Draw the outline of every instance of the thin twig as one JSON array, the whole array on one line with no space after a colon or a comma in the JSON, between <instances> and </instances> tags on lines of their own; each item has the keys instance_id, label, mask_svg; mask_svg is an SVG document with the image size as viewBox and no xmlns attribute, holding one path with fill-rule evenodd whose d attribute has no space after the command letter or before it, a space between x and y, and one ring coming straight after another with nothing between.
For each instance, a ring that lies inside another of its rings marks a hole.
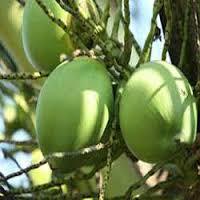
<instances>
[{"instance_id":1,"label":"thin twig","mask_svg":"<svg viewBox=\"0 0 200 200\"><path fill-rule=\"evenodd\" d=\"M0 174L0 179L4 181L2 182L7 186L9 190L13 189L13 187L6 179L3 173L1 171Z\"/></svg>"},{"instance_id":2,"label":"thin twig","mask_svg":"<svg viewBox=\"0 0 200 200\"><path fill-rule=\"evenodd\" d=\"M36 146L37 144L38 143L34 140L31 140L19 141L7 139L1 139L0 141L0 145L2 143L13 144L11 145L25 146Z\"/></svg>"},{"instance_id":3,"label":"thin twig","mask_svg":"<svg viewBox=\"0 0 200 200\"><path fill-rule=\"evenodd\" d=\"M166 56L168 49L169 48L172 34L172 22L173 24L172 19L173 19L172 16L171 0L165 0L164 3L164 8L167 21L166 27L165 30L165 41L162 53L162 60L166 60Z\"/></svg>"},{"instance_id":4,"label":"thin twig","mask_svg":"<svg viewBox=\"0 0 200 200\"><path fill-rule=\"evenodd\" d=\"M43 72L39 72L29 73L20 72L18 73L2 74L0 74L0 79L7 80L35 80L46 77L50 74L48 73Z\"/></svg>"},{"instance_id":5,"label":"thin twig","mask_svg":"<svg viewBox=\"0 0 200 200\"><path fill-rule=\"evenodd\" d=\"M118 35L120 23L120 21L122 17L122 0L117 0L117 9L115 13L115 17L113 26L112 30L111 37L113 40L118 40Z\"/></svg>"},{"instance_id":6,"label":"thin twig","mask_svg":"<svg viewBox=\"0 0 200 200\"><path fill-rule=\"evenodd\" d=\"M0 41L0 59L2 59L2 60L5 64L11 71L15 72L17 71L17 67L16 64L11 57L7 50L1 43Z\"/></svg>"},{"instance_id":7,"label":"thin twig","mask_svg":"<svg viewBox=\"0 0 200 200\"><path fill-rule=\"evenodd\" d=\"M98 3L97 4L97 0L93 0L94 3L97 9L99 15L102 16L103 12L100 7Z\"/></svg>"},{"instance_id":8,"label":"thin twig","mask_svg":"<svg viewBox=\"0 0 200 200\"><path fill-rule=\"evenodd\" d=\"M133 34L132 35L132 42L135 49L138 55L139 56L140 56L142 51L140 46L136 39L135 38Z\"/></svg>"},{"instance_id":9,"label":"thin twig","mask_svg":"<svg viewBox=\"0 0 200 200\"><path fill-rule=\"evenodd\" d=\"M48 160L44 159L38 163L32 165L19 171L12 173L4 177L6 178L3 179L8 180L17 176L19 176L25 173L27 173L33 169L39 168L41 166L47 163L47 161ZM0 182L4 181L0 176Z\"/></svg>"},{"instance_id":10,"label":"thin twig","mask_svg":"<svg viewBox=\"0 0 200 200\"><path fill-rule=\"evenodd\" d=\"M69 178L64 177L61 179L55 179L54 181L54 178L51 182L44 184L36 186L34 186L27 188L19 188L19 189L17 188L12 190L12 194L22 194L33 193L41 191L46 190L53 187L59 186L66 183L67 182Z\"/></svg>"},{"instance_id":11,"label":"thin twig","mask_svg":"<svg viewBox=\"0 0 200 200\"><path fill-rule=\"evenodd\" d=\"M68 27L61 19L57 18L56 17L51 11L43 2L42 0L35 0L40 7L45 13L52 21L53 22L55 23L63 30L72 37L70 38L76 42L74 43L78 43L81 49L85 49L86 50L87 48L83 43L81 39L77 33L76 33L74 29L73 33Z\"/></svg>"},{"instance_id":12,"label":"thin twig","mask_svg":"<svg viewBox=\"0 0 200 200\"><path fill-rule=\"evenodd\" d=\"M164 164L162 163L155 165L144 177L135 183L131 186L129 188L126 192L125 195L125 199L127 200L131 199L132 192L137 189L141 187L147 180L148 179L160 169Z\"/></svg>"},{"instance_id":13,"label":"thin twig","mask_svg":"<svg viewBox=\"0 0 200 200\"><path fill-rule=\"evenodd\" d=\"M72 8L61 0L55 0L59 5L61 8L68 12L76 19L80 21L83 28L88 31L88 29L92 30L94 35L97 35L103 31L105 29L99 24L95 24L92 19L88 18L84 18L79 12L78 8L75 1L71 2L72 5L73 3L73 8ZM39 0L35 0L37 1Z\"/></svg>"},{"instance_id":14,"label":"thin twig","mask_svg":"<svg viewBox=\"0 0 200 200\"><path fill-rule=\"evenodd\" d=\"M104 27L103 27L99 24L94 24L91 19L85 19L82 15L81 16L77 10L78 9L74 10L64 3L63 2L62 0L55 0L60 6L62 8L68 12L80 22L82 27L85 31L86 32L88 32L88 34L96 44L98 44L102 51L112 63L113 65L114 61L113 62L112 58L117 58L119 62L121 61L120 60L118 54L117 55L116 51L119 52L122 50L118 48L119 44L115 41L115 42L107 37L108 36L104 34L103 39L100 37L100 33L104 31ZM38 1L40 0L35 0ZM122 62L120 63L121 64L122 64Z\"/></svg>"},{"instance_id":15,"label":"thin twig","mask_svg":"<svg viewBox=\"0 0 200 200\"><path fill-rule=\"evenodd\" d=\"M2 150L4 157L4 158L8 158L12 160L16 165L19 169L19 170L23 170L19 163L16 159L13 155L11 155L13 154L8 151L4 149L2 149ZM27 177L30 184L32 185L32 180L29 174L27 173L25 173L26 177Z\"/></svg>"},{"instance_id":16,"label":"thin twig","mask_svg":"<svg viewBox=\"0 0 200 200\"><path fill-rule=\"evenodd\" d=\"M104 9L102 17L102 20L105 25L105 28L107 26L109 17L110 17L111 0L110 2L110 0L106 0Z\"/></svg>"},{"instance_id":17,"label":"thin twig","mask_svg":"<svg viewBox=\"0 0 200 200\"><path fill-rule=\"evenodd\" d=\"M150 57L152 45L153 39L155 34L156 26L157 28L156 20L159 13L163 5L163 0L155 0L154 6L153 9L153 15L151 21L151 27L148 35L146 39L142 53L138 62L136 66L136 67L140 67L138 66L143 63L148 61Z\"/></svg>"},{"instance_id":18,"label":"thin twig","mask_svg":"<svg viewBox=\"0 0 200 200\"><path fill-rule=\"evenodd\" d=\"M111 147L109 148L108 149L107 156L106 169L105 176L103 178L103 183L101 188L100 189L99 200L104 200L105 196L105 192L110 176L111 167L112 161L112 147ZM115 133L114 129L115 130L117 130L112 128L111 133L109 140L109 141L112 145L113 141L113 137ZM115 121L113 121L113 126L115 126Z\"/></svg>"},{"instance_id":19,"label":"thin twig","mask_svg":"<svg viewBox=\"0 0 200 200\"><path fill-rule=\"evenodd\" d=\"M6 180L10 179L28 172L41 166L47 163L47 161L53 158L60 158L68 156L74 157L75 156L89 154L93 152L96 152L106 148L109 148L111 144L109 143L106 144L100 143L99 144L86 148L73 152L60 152L51 154L46 156L46 158L39 162L21 170L17 172L10 174L5 177ZM2 181L1 179L0 177L0 181Z\"/></svg>"},{"instance_id":20,"label":"thin twig","mask_svg":"<svg viewBox=\"0 0 200 200\"><path fill-rule=\"evenodd\" d=\"M129 188L126 192L125 194L125 198L123 199L127 200L131 199L132 193L135 189L136 190L146 183L147 180L159 170L166 164L169 163L175 159L179 156L180 156L181 152L182 154L184 150L185 152L185 146L180 144L177 149L175 153L168 159L153 166L153 168L144 176L138 181L131 186Z\"/></svg>"},{"instance_id":21,"label":"thin twig","mask_svg":"<svg viewBox=\"0 0 200 200\"><path fill-rule=\"evenodd\" d=\"M132 50L133 40L132 34L129 28L130 24L130 13L129 0L124 0L124 10L125 16L123 22L124 20L124 28L125 32L124 37L124 44L123 61L125 67L129 62L131 55Z\"/></svg>"},{"instance_id":22,"label":"thin twig","mask_svg":"<svg viewBox=\"0 0 200 200\"><path fill-rule=\"evenodd\" d=\"M149 197L153 194L162 189L164 189L170 186L176 182L177 184L177 181L181 180L182 178L178 176L178 177L176 176L174 177L172 177L166 180L161 182L150 188L145 192L141 195L140 195L139 199L141 199L142 200L144 196L145 197Z\"/></svg>"}]
</instances>

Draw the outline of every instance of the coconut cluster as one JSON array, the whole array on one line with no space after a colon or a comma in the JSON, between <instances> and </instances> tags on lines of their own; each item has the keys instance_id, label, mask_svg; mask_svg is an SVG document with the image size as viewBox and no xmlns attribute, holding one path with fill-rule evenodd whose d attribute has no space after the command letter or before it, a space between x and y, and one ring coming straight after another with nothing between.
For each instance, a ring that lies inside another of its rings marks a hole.
<instances>
[{"instance_id":1,"label":"coconut cluster","mask_svg":"<svg viewBox=\"0 0 200 200\"><path fill-rule=\"evenodd\" d=\"M80 25L74 25L72 16L66 12L53 0L44 0L45 5L50 8L56 18L60 18L64 21L69 32L65 32L46 15L35 1L28 0L25 8L22 29L22 36L25 52L27 57L34 67L44 70L52 71L41 89L37 104L36 115L36 129L38 141L42 152L46 156L54 153L71 152L76 152L80 150L106 141L109 137L109 126L113 119L114 107L116 99L114 97L111 79L107 70L107 66L100 60L84 56L75 58L71 61L67 61L60 63L60 55L63 54L70 56L78 45L75 41L71 32L80 30ZM194 142L197 130L197 111L195 99L190 84L182 72L174 66L162 61L155 61L143 64L130 76L127 82L123 81L123 91L119 102L119 123L121 132L127 146L134 156L143 161L154 163L169 159L172 154L176 152L178 142L190 145ZM83 166L91 166L99 162L106 161L107 154L101 152L94 154L81 154L77 157L70 156L58 157L48 160L52 169L67 173L71 172ZM91 17L90 13L91 9L96 13L95 6L89 0L85 0L78 3L80 12L86 20ZM83 35L83 39L88 45L88 38ZM98 20L98 15L96 14L95 20Z\"/></svg>"}]
</instances>

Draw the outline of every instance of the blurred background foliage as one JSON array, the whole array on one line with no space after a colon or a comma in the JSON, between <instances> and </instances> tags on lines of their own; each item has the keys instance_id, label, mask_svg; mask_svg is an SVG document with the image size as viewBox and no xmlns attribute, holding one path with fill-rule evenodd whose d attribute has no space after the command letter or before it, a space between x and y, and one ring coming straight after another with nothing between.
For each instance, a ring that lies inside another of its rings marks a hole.
<instances>
[{"instance_id":1,"label":"blurred background foliage","mask_svg":"<svg viewBox=\"0 0 200 200\"><path fill-rule=\"evenodd\" d=\"M37 145L34 125L35 121L35 111L38 94L45 78L36 80L0 80L0 176L4 177L10 174L37 163L44 159ZM20 28L22 22L23 6L16 0L1 0L0 5L0 73L5 74L17 72L32 72L36 71L27 60L24 54L22 45ZM106 192L106 197L111 198L118 196L122 196L133 183L139 180L153 167L151 165L140 161L136 163L131 163L133 162L124 154L113 163L110 178ZM131 24L130 28L140 46L143 47L147 36L151 26L151 19L153 12L153 0L149 1L143 0L130 0L131 20ZM46 164L34 169L27 173L9 179L8 184L3 186L7 188L26 188L49 183L52 179L52 172L48 165ZM70 187L75 188L79 192L84 194L97 193L98 188L96 183L98 179L102 180L99 173L96 176L88 180L74 182L66 188L65 186L52 188L49 192L49 196L53 199L60 191L64 192L69 191ZM168 175L167 170L161 170L148 180L140 190L136 190L134 195L141 193L149 188L154 186L159 182L165 180ZM154 41L151 58L153 60L161 58L162 50L164 43L162 27L160 19L158 17L157 24L161 31L160 33L161 41L159 38ZM116 10L116 3L112 0L111 16L108 25L108 32L111 32L112 25L114 21L114 14ZM133 46L130 65L135 66L139 58ZM48 199L44 195L42 191L34 194L31 198ZM123 42L123 29L121 24L119 40ZM167 55L167 60L170 61L169 54L173 54L173 49L172 47ZM100 7L104 7L106 0L99 1ZM161 13L162 24L165 23L164 15ZM82 170L87 172L87 168ZM101 172L105 173L104 168ZM0 198L2 189L3 190L1 187Z\"/></svg>"}]
</instances>

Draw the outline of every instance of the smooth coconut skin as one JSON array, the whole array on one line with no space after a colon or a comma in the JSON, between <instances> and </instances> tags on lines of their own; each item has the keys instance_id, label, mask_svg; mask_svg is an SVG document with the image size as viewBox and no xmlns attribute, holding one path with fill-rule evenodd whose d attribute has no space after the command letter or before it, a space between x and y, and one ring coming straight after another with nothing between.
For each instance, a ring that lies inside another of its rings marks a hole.
<instances>
[{"instance_id":1,"label":"smooth coconut skin","mask_svg":"<svg viewBox=\"0 0 200 200\"><path fill-rule=\"evenodd\" d=\"M2 0L0 3L0 42L6 49L11 56L20 71L27 72L32 72L35 70L32 66L28 61L25 55L22 43L21 31L22 21L22 17L24 9L23 8L16 0Z\"/></svg>"},{"instance_id":2,"label":"smooth coconut skin","mask_svg":"<svg viewBox=\"0 0 200 200\"><path fill-rule=\"evenodd\" d=\"M99 143L102 137L113 108L113 98L111 82L104 65L96 60L85 57L79 57L69 63L65 62L59 65L51 74L46 81L40 93L37 105L36 114L36 131L40 147L44 155L57 152L69 152L78 150ZM59 159L53 159L50 163L52 168L56 169L63 172L69 172L89 162L93 163L87 155L86 157Z\"/></svg>"},{"instance_id":3,"label":"smooth coconut skin","mask_svg":"<svg viewBox=\"0 0 200 200\"><path fill-rule=\"evenodd\" d=\"M32 64L35 67L41 70L50 71L54 69L60 62L60 54L71 54L74 49L73 45L70 39L68 34L63 31L58 25L51 21L51 20L44 12L40 7L35 0L27 0L26 3L23 16L22 32L22 36L24 49L28 59ZM71 15L63 10L54 0L43 0L44 4L51 10L56 17L62 19L63 22L65 22L67 26L71 27Z\"/></svg>"},{"instance_id":4,"label":"smooth coconut skin","mask_svg":"<svg viewBox=\"0 0 200 200\"><path fill-rule=\"evenodd\" d=\"M78 43L74 41L72 37L62 29L47 16L37 3L36 1L32 0L27 0L23 17L22 35L24 48L27 56L32 65L41 70L50 71L54 69L60 62L60 56L63 54L67 55L71 55L74 50L78 47ZM43 0L43 2L52 12L57 19L61 19L71 31L75 30L76 32L81 33L81 37L86 46L90 39L86 37L79 24L73 18L69 13L64 10L57 4L55 0ZM94 21L100 20L99 16L94 3L90 0L76 0L77 5L80 12L85 19L92 18L91 13L94 13L93 17Z\"/></svg>"},{"instance_id":5,"label":"smooth coconut skin","mask_svg":"<svg viewBox=\"0 0 200 200\"><path fill-rule=\"evenodd\" d=\"M148 162L153 163L165 160L171 157L176 149L177 145L176 141L178 140L183 143L190 144L194 142L196 136L197 122L197 111L195 99L189 83L181 71L174 66L165 62L159 61L144 63L142 66L135 71L127 83L123 92L120 103L120 111L119 115L120 121L120 125L123 136L127 145L132 152L138 159Z\"/></svg>"}]
</instances>

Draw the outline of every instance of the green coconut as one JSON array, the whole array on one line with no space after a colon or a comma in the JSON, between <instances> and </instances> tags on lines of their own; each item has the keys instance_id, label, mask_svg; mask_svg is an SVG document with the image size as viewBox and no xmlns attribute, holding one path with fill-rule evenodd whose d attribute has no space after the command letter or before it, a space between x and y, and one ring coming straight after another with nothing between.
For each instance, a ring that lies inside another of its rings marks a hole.
<instances>
[{"instance_id":1,"label":"green coconut","mask_svg":"<svg viewBox=\"0 0 200 200\"><path fill-rule=\"evenodd\" d=\"M177 141L189 145L193 143L196 137L197 127L197 111L195 98L194 98L192 89L188 81L181 71L172 65L162 61L156 61L143 64L142 66L135 71L125 86L120 103L120 110L119 114L121 130L126 143L131 152L139 159L148 162L153 163L165 160L171 157L177 148Z\"/></svg>"},{"instance_id":2,"label":"green coconut","mask_svg":"<svg viewBox=\"0 0 200 200\"><path fill-rule=\"evenodd\" d=\"M23 43L25 52L27 57L34 67L39 68L37 69L49 71L55 68L60 62L60 58L61 54L71 54L74 49L73 45L70 39L68 34L63 30L48 17L40 7L35 0L28 0L26 3L23 16L22 33ZM56 17L61 19L65 22L68 27L71 23L71 15L63 10L54 0L44 0L45 5L51 10Z\"/></svg>"},{"instance_id":3,"label":"green coconut","mask_svg":"<svg viewBox=\"0 0 200 200\"><path fill-rule=\"evenodd\" d=\"M28 0L26 3L23 19L22 33L23 39L23 43L26 54L30 62L37 68L42 70L51 71L60 63L61 55L66 54L64 55L70 56L75 49L79 47L79 45L70 34L66 32L48 17L40 7L37 2L32 0ZM63 21L70 31L74 30L79 33L81 32L81 36L83 40L83 42L87 45L89 38L86 38L84 33L77 22L79 21L72 17L73 16L61 8L57 2L53 0L43 0L43 2L47 7L54 15L57 19L61 19ZM77 0L77 5L80 12L85 19L91 18L91 9L96 14L94 19L98 18L97 12L94 3L90 0Z\"/></svg>"},{"instance_id":4,"label":"green coconut","mask_svg":"<svg viewBox=\"0 0 200 200\"><path fill-rule=\"evenodd\" d=\"M73 152L89 146L97 144L100 142L112 112L113 102L112 85L108 74L104 65L97 60L85 57L79 57L69 63L65 62L59 65L51 74L46 81L40 93L37 105L36 114L36 131L40 147L44 155L46 155L57 152ZM67 157L59 159L53 159L50 162L52 168L62 172L70 172L86 164L94 164L93 158L95 157L95 153L91 156Z\"/></svg>"}]
</instances>

